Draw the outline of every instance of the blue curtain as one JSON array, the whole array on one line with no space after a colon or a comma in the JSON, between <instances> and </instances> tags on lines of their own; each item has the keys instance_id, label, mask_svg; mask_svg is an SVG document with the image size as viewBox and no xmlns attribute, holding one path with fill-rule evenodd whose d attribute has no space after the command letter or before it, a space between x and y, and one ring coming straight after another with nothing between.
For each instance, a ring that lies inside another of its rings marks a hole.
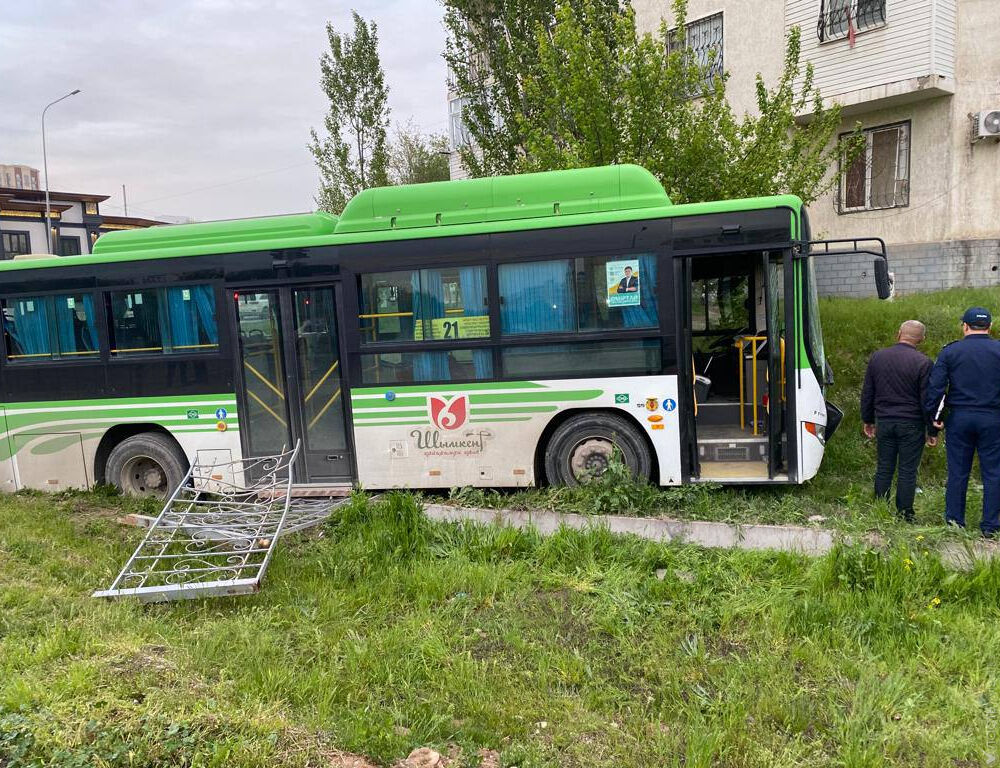
<instances>
[{"instance_id":1,"label":"blue curtain","mask_svg":"<svg viewBox=\"0 0 1000 768\"><path fill-rule=\"evenodd\" d=\"M215 298L211 285L199 285L182 288L167 288L167 303L172 342L175 347L195 347L202 344L218 344L218 329L215 314Z\"/></svg>"},{"instance_id":2,"label":"blue curtain","mask_svg":"<svg viewBox=\"0 0 1000 768\"><path fill-rule=\"evenodd\" d=\"M168 288L167 292L167 304L172 346L192 348L199 343L197 316L191 295L191 289L179 288ZM186 301L184 295L186 290L188 297Z\"/></svg>"},{"instance_id":3,"label":"blue curtain","mask_svg":"<svg viewBox=\"0 0 1000 768\"><path fill-rule=\"evenodd\" d=\"M48 321L45 303L51 299L30 298L14 300L9 303L14 304L14 327L17 333L10 333L17 340L22 355L41 355L50 353L50 342L48 330Z\"/></svg>"},{"instance_id":4,"label":"blue curtain","mask_svg":"<svg viewBox=\"0 0 1000 768\"><path fill-rule=\"evenodd\" d=\"M82 331L81 336L84 346L87 351L95 351L99 349L99 339L96 326L96 317L93 296L86 293L83 297L86 325Z\"/></svg>"},{"instance_id":5,"label":"blue curtain","mask_svg":"<svg viewBox=\"0 0 1000 768\"><path fill-rule=\"evenodd\" d=\"M69 301L78 299L74 296L63 295L55 297L55 310L59 352L64 353L94 351L98 350L98 341L95 318L93 297L89 294L84 294L82 298L82 306L84 310L84 320L81 324L77 314L79 304L70 307Z\"/></svg>"},{"instance_id":6,"label":"blue curtain","mask_svg":"<svg viewBox=\"0 0 1000 768\"><path fill-rule=\"evenodd\" d=\"M191 287L191 294L196 308L199 321L207 343L217 344L219 339L215 302L215 295L211 285L200 285Z\"/></svg>"},{"instance_id":7,"label":"blue curtain","mask_svg":"<svg viewBox=\"0 0 1000 768\"><path fill-rule=\"evenodd\" d=\"M464 267L459 270L460 287L464 311L464 316L469 317L488 315L488 308L486 304L486 286L485 271L483 267ZM487 349L474 349L471 354L476 377L482 379L492 377L492 352Z\"/></svg>"},{"instance_id":8,"label":"blue curtain","mask_svg":"<svg viewBox=\"0 0 1000 768\"><path fill-rule=\"evenodd\" d=\"M567 260L501 265L499 269L499 286L502 299L501 312L501 331L505 334L521 334L565 331L571 332L576 330L572 263Z\"/></svg>"},{"instance_id":9,"label":"blue curtain","mask_svg":"<svg viewBox=\"0 0 1000 768\"><path fill-rule=\"evenodd\" d=\"M444 301L441 275L438 270L419 270L412 273L411 283L413 294L414 329L419 324L423 325L423 319L444 318ZM448 355L444 352L423 352L414 354L413 375L415 381L447 381L451 379ZM429 325L423 329L423 340L428 341L432 338Z\"/></svg>"},{"instance_id":10,"label":"blue curtain","mask_svg":"<svg viewBox=\"0 0 1000 768\"><path fill-rule=\"evenodd\" d=\"M623 323L626 328L654 327L659 325L656 289L657 279L657 258L655 254L639 254L639 273L641 302L639 306L629 306L621 308Z\"/></svg>"}]
</instances>

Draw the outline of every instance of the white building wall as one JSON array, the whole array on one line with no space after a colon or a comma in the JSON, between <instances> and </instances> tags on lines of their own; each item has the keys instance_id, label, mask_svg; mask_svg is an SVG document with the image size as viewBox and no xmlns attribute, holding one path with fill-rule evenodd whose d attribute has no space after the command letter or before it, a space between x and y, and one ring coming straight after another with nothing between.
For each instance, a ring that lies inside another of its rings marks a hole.
<instances>
[{"instance_id":1,"label":"white building wall","mask_svg":"<svg viewBox=\"0 0 1000 768\"><path fill-rule=\"evenodd\" d=\"M952 218L950 237L955 238L1000 238L1000 142L985 140L972 144L969 140L971 129L970 115L988 109L1000 109L1000 2L996 0L959 0L957 21L956 94L951 99L951 123L949 153L952 159L951 202L950 211ZM937 0L953 5L953 0Z\"/></svg>"},{"instance_id":2,"label":"white building wall","mask_svg":"<svg viewBox=\"0 0 1000 768\"><path fill-rule=\"evenodd\" d=\"M802 58L813 63L815 70L815 83L825 99L847 105L872 101L876 98L898 96L931 87L954 89L954 11L942 6L955 4L949 0L886 0L885 25L858 31L854 48L845 37L820 42L816 32L819 15L819 2L815 0L786 0L785 28L797 26L802 29ZM943 77L944 83L925 80L930 76Z\"/></svg>"},{"instance_id":3,"label":"white building wall","mask_svg":"<svg viewBox=\"0 0 1000 768\"><path fill-rule=\"evenodd\" d=\"M688 23L719 13L723 13L723 64L729 75L726 88L728 100L737 115L756 111L756 74L761 73L768 85L774 85L781 74L785 47L784 0L756 0L752 2L732 0L689 0L687 12ZM638 32L659 35L662 21L666 20L668 28L674 27L671 4L665 0L633 0L632 5L635 11Z\"/></svg>"},{"instance_id":4,"label":"white building wall","mask_svg":"<svg viewBox=\"0 0 1000 768\"><path fill-rule=\"evenodd\" d=\"M814 238L880 237L894 244L944 240L949 237L952 201L948 192L954 175L949 152L941 148L949 146L952 123L952 113L948 98L938 98L848 117L842 122L841 131L850 132L858 121L864 129L910 120L910 164L909 203L907 207L839 213L837 206L838 184L809 207ZM837 169L832 169L830 176L836 180Z\"/></svg>"},{"instance_id":5,"label":"white building wall","mask_svg":"<svg viewBox=\"0 0 1000 768\"><path fill-rule=\"evenodd\" d=\"M61 216L61 221L71 223L83 223L83 204L79 202L73 202L70 208L63 212ZM60 204L66 204L64 201Z\"/></svg>"}]
</instances>

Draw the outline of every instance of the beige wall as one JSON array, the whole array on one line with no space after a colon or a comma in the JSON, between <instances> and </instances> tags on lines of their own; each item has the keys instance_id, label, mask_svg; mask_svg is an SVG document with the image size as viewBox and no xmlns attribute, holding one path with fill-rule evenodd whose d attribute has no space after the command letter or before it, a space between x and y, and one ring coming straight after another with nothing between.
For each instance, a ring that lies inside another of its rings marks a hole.
<instances>
[{"instance_id":1,"label":"beige wall","mask_svg":"<svg viewBox=\"0 0 1000 768\"><path fill-rule=\"evenodd\" d=\"M857 120L866 128L906 120L911 120L910 195L909 207L838 215L835 209L835 191L814 203L810 210L817 236L834 237L879 236L891 243L917 243L1000 237L1000 143L987 140L971 143L971 115L987 108L1000 108L1000 29L1000 4L995 0L960 0L957 5L957 36L954 94L853 115L844 120L844 130L849 130Z\"/></svg>"},{"instance_id":2,"label":"beige wall","mask_svg":"<svg viewBox=\"0 0 1000 768\"><path fill-rule=\"evenodd\" d=\"M784 51L784 13L782 0L689 0L687 21L691 22L719 12L723 12L723 62L728 74L727 95L736 115L756 109L755 79L758 72L763 75L768 86L773 86L781 74ZM641 33L659 34L661 20L670 16L671 4L668 0L633 0L632 5L636 14L637 27ZM673 18L667 18L668 26L673 26Z\"/></svg>"},{"instance_id":3,"label":"beige wall","mask_svg":"<svg viewBox=\"0 0 1000 768\"><path fill-rule=\"evenodd\" d=\"M958 86L951 102L950 150L953 172L951 190L952 238L975 237L1000 238L1000 142L986 140L971 144L969 115L989 108L1000 108L1000 2L996 0L958 0L956 78Z\"/></svg>"},{"instance_id":4,"label":"beige wall","mask_svg":"<svg viewBox=\"0 0 1000 768\"><path fill-rule=\"evenodd\" d=\"M857 120L863 129L910 120L910 191L908 207L839 214L836 207L837 186L809 206L814 238L824 238L876 236L895 243L923 242L948 239L951 201L946 191L951 187L952 169L947 148L951 131L951 112L948 97L935 99L859 115L844 119L842 131L852 131ZM835 168L830 177L837 176Z\"/></svg>"}]
</instances>

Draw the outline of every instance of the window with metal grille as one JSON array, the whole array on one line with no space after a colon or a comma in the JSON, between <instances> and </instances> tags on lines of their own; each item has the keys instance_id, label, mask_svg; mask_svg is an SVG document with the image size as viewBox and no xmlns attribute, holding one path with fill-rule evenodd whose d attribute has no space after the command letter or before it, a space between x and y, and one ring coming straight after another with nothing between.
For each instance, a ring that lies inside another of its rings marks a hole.
<instances>
[{"instance_id":1,"label":"window with metal grille","mask_svg":"<svg viewBox=\"0 0 1000 768\"><path fill-rule=\"evenodd\" d=\"M471 144L471 138L464 119L464 110L470 101L467 97L460 97L449 99L450 138L452 149L456 150L460 148Z\"/></svg>"},{"instance_id":2,"label":"window with metal grille","mask_svg":"<svg viewBox=\"0 0 1000 768\"><path fill-rule=\"evenodd\" d=\"M849 163L842 159L839 198L839 209L841 213L864 210L873 210L907 206L909 202L909 166L910 122L870 128L864 131L865 143L863 151Z\"/></svg>"},{"instance_id":3,"label":"window with metal grille","mask_svg":"<svg viewBox=\"0 0 1000 768\"><path fill-rule=\"evenodd\" d=\"M848 36L851 26L857 32L881 26L886 23L886 0L821 0L819 18L817 24L817 36L821 42L842 39Z\"/></svg>"},{"instance_id":4,"label":"window with metal grille","mask_svg":"<svg viewBox=\"0 0 1000 768\"><path fill-rule=\"evenodd\" d=\"M690 52L696 64L703 70L705 81L711 83L716 77L721 77L724 71L724 36L723 13L719 13L687 23L684 32L684 48ZM675 31L671 30L668 34L668 53L678 49L679 45Z\"/></svg>"}]
</instances>

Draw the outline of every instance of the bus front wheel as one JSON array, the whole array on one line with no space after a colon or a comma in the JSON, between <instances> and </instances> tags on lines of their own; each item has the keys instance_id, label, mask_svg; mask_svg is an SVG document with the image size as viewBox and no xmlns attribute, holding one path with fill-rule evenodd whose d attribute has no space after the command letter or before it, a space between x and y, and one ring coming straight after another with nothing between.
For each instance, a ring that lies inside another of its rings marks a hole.
<instances>
[{"instance_id":1,"label":"bus front wheel","mask_svg":"<svg viewBox=\"0 0 1000 768\"><path fill-rule=\"evenodd\" d=\"M544 460L546 477L551 484L573 486L578 485L603 474L616 456L639 481L649 481L652 469L652 456L643 435L624 417L603 413L587 413L570 417L554 431L546 446Z\"/></svg>"},{"instance_id":2,"label":"bus front wheel","mask_svg":"<svg viewBox=\"0 0 1000 768\"><path fill-rule=\"evenodd\" d=\"M125 495L166 499L183 479L186 473L184 458L174 441L169 436L153 432L146 432L126 438L112 450L107 460L106 477L108 482L118 487Z\"/></svg>"}]
</instances>

